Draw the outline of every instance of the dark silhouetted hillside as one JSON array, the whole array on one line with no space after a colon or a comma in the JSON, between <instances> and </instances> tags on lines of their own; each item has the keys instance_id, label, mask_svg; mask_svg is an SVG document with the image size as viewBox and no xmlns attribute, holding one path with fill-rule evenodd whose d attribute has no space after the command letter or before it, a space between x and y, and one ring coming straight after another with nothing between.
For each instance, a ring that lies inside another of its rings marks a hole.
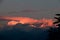
<instances>
[{"instance_id":1,"label":"dark silhouetted hillside","mask_svg":"<svg viewBox=\"0 0 60 40\"><path fill-rule=\"evenodd\" d=\"M48 32L47 29L34 28L30 27L29 24L23 24L25 25L21 24L16 24L15 26L11 27L5 26L5 28L4 29L0 31L0 40L47 40L48 36Z\"/></svg>"}]
</instances>

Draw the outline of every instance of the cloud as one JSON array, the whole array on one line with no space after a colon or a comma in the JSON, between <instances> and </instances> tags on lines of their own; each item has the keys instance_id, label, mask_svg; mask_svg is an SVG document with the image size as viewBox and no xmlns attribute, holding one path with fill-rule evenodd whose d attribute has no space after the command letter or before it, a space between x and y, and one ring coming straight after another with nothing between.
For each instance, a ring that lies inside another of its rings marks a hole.
<instances>
[{"instance_id":1,"label":"cloud","mask_svg":"<svg viewBox=\"0 0 60 40\"><path fill-rule=\"evenodd\" d=\"M27 39L31 40L30 39L32 40L35 39L35 40L39 39L44 40L47 38L48 34L48 33L45 28L45 31L44 29L34 28L30 27L29 24L17 24L13 26L12 29L7 26L3 26L5 27L0 33L1 36L0 37L3 36L1 37L5 39L3 40L8 39L8 40L11 39L15 40L18 39L22 40L25 39L23 40Z\"/></svg>"},{"instance_id":2,"label":"cloud","mask_svg":"<svg viewBox=\"0 0 60 40\"><path fill-rule=\"evenodd\" d=\"M23 10L20 12L38 12L38 10Z\"/></svg>"},{"instance_id":3,"label":"cloud","mask_svg":"<svg viewBox=\"0 0 60 40\"><path fill-rule=\"evenodd\" d=\"M24 24L28 24L32 27L42 28L51 27L55 26L56 27L53 23L54 22L53 19L47 19L45 18L41 19L37 19L26 17L18 17L6 16L0 16L1 21L2 20L6 20L7 22L8 20L7 25L12 26L13 26L19 23Z\"/></svg>"}]
</instances>

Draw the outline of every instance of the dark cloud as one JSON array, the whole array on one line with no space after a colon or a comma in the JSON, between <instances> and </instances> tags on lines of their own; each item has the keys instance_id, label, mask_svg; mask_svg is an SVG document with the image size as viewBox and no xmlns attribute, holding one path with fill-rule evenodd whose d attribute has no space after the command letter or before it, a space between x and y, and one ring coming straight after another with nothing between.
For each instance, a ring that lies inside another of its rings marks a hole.
<instances>
[{"instance_id":1,"label":"dark cloud","mask_svg":"<svg viewBox=\"0 0 60 40\"><path fill-rule=\"evenodd\" d=\"M20 12L38 12L38 10L23 10Z\"/></svg>"},{"instance_id":2,"label":"dark cloud","mask_svg":"<svg viewBox=\"0 0 60 40\"><path fill-rule=\"evenodd\" d=\"M10 20L5 20L7 19L0 18L0 21L12 21Z\"/></svg>"},{"instance_id":3,"label":"dark cloud","mask_svg":"<svg viewBox=\"0 0 60 40\"><path fill-rule=\"evenodd\" d=\"M26 40L24 39L29 40L39 40L37 39L42 40L46 40L48 37L48 31L45 30L47 29L34 28L30 27L29 24L23 24L25 25L21 24L15 24L17 25L13 26L13 28L12 28L8 26L4 26L4 28L1 32L0 30L0 36L1 34L0 38L3 40L5 40L5 39L10 40L8 39L13 40ZM4 38L4 39L3 39L3 38Z\"/></svg>"}]
</instances>

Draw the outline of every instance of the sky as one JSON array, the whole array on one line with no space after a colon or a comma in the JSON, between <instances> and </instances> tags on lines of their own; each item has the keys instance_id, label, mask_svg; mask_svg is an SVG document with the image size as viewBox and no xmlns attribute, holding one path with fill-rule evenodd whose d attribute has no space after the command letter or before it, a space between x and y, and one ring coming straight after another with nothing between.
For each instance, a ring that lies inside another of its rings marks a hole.
<instances>
[{"instance_id":1,"label":"sky","mask_svg":"<svg viewBox=\"0 0 60 40\"><path fill-rule=\"evenodd\" d=\"M3 0L3 1L0 5L0 15L3 16L24 16L36 18L38 19L39 18L43 18L44 17L49 18L53 18L56 13L60 13L59 11L60 9L60 0ZM32 12L31 13L31 11L32 11Z\"/></svg>"},{"instance_id":2,"label":"sky","mask_svg":"<svg viewBox=\"0 0 60 40\"><path fill-rule=\"evenodd\" d=\"M1 4L0 5L0 16L21 16L30 17L38 19L43 18L53 18L56 13L60 13L59 10L60 12L60 0L3 0ZM7 24L7 22L5 21L0 21L0 24L3 24L3 26ZM45 36L42 37L44 37L47 35L45 33L41 35L45 35Z\"/></svg>"},{"instance_id":3,"label":"sky","mask_svg":"<svg viewBox=\"0 0 60 40\"><path fill-rule=\"evenodd\" d=\"M0 5L0 16L21 16L30 17L38 19L43 18L54 18L54 16L56 13L60 13L60 0L3 0L1 4ZM6 25L6 21L0 21L0 24L3 24L3 26ZM47 36L47 32L45 35L45 31L44 33L40 33L45 36L41 36L45 38L42 39L46 38L44 37Z\"/></svg>"}]
</instances>

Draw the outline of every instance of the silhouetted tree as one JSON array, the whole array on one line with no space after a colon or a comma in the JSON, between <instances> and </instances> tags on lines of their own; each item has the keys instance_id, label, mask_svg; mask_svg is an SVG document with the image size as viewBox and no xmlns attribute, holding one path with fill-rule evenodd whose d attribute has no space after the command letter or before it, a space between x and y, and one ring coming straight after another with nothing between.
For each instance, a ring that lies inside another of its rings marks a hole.
<instances>
[{"instance_id":1,"label":"silhouetted tree","mask_svg":"<svg viewBox=\"0 0 60 40\"><path fill-rule=\"evenodd\" d=\"M57 21L53 23L55 24L60 23L60 17L53 17L58 20ZM60 14L56 14L56 16L60 16Z\"/></svg>"},{"instance_id":2,"label":"silhouetted tree","mask_svg":"<svg viewBox=\"0 0 60 40\"><path fill-rule=\"evenodd\" d=\"M58 20L55 22L53 23L58 25L55 26L58 26L58 32L60 32L60 19L60 14L56 14L56 16L59 16L59 17L53 17Z\"/></svg>"},{"instance_id":3,"label":"silhouetted tree","mask_svg":"<svg viewBox=\"0 0 60 40\"><path fill-rule=\"evenodd\" d=\"M59 26L58 28L50 28L49 32L49 36L48 40L60 40L60 26L59 22L60 24L60 14L57 14L55 15L59 17L53 17L58 20L53 23L54 24L58 24L55 26Z\"/></svg>"}]
</instances>

